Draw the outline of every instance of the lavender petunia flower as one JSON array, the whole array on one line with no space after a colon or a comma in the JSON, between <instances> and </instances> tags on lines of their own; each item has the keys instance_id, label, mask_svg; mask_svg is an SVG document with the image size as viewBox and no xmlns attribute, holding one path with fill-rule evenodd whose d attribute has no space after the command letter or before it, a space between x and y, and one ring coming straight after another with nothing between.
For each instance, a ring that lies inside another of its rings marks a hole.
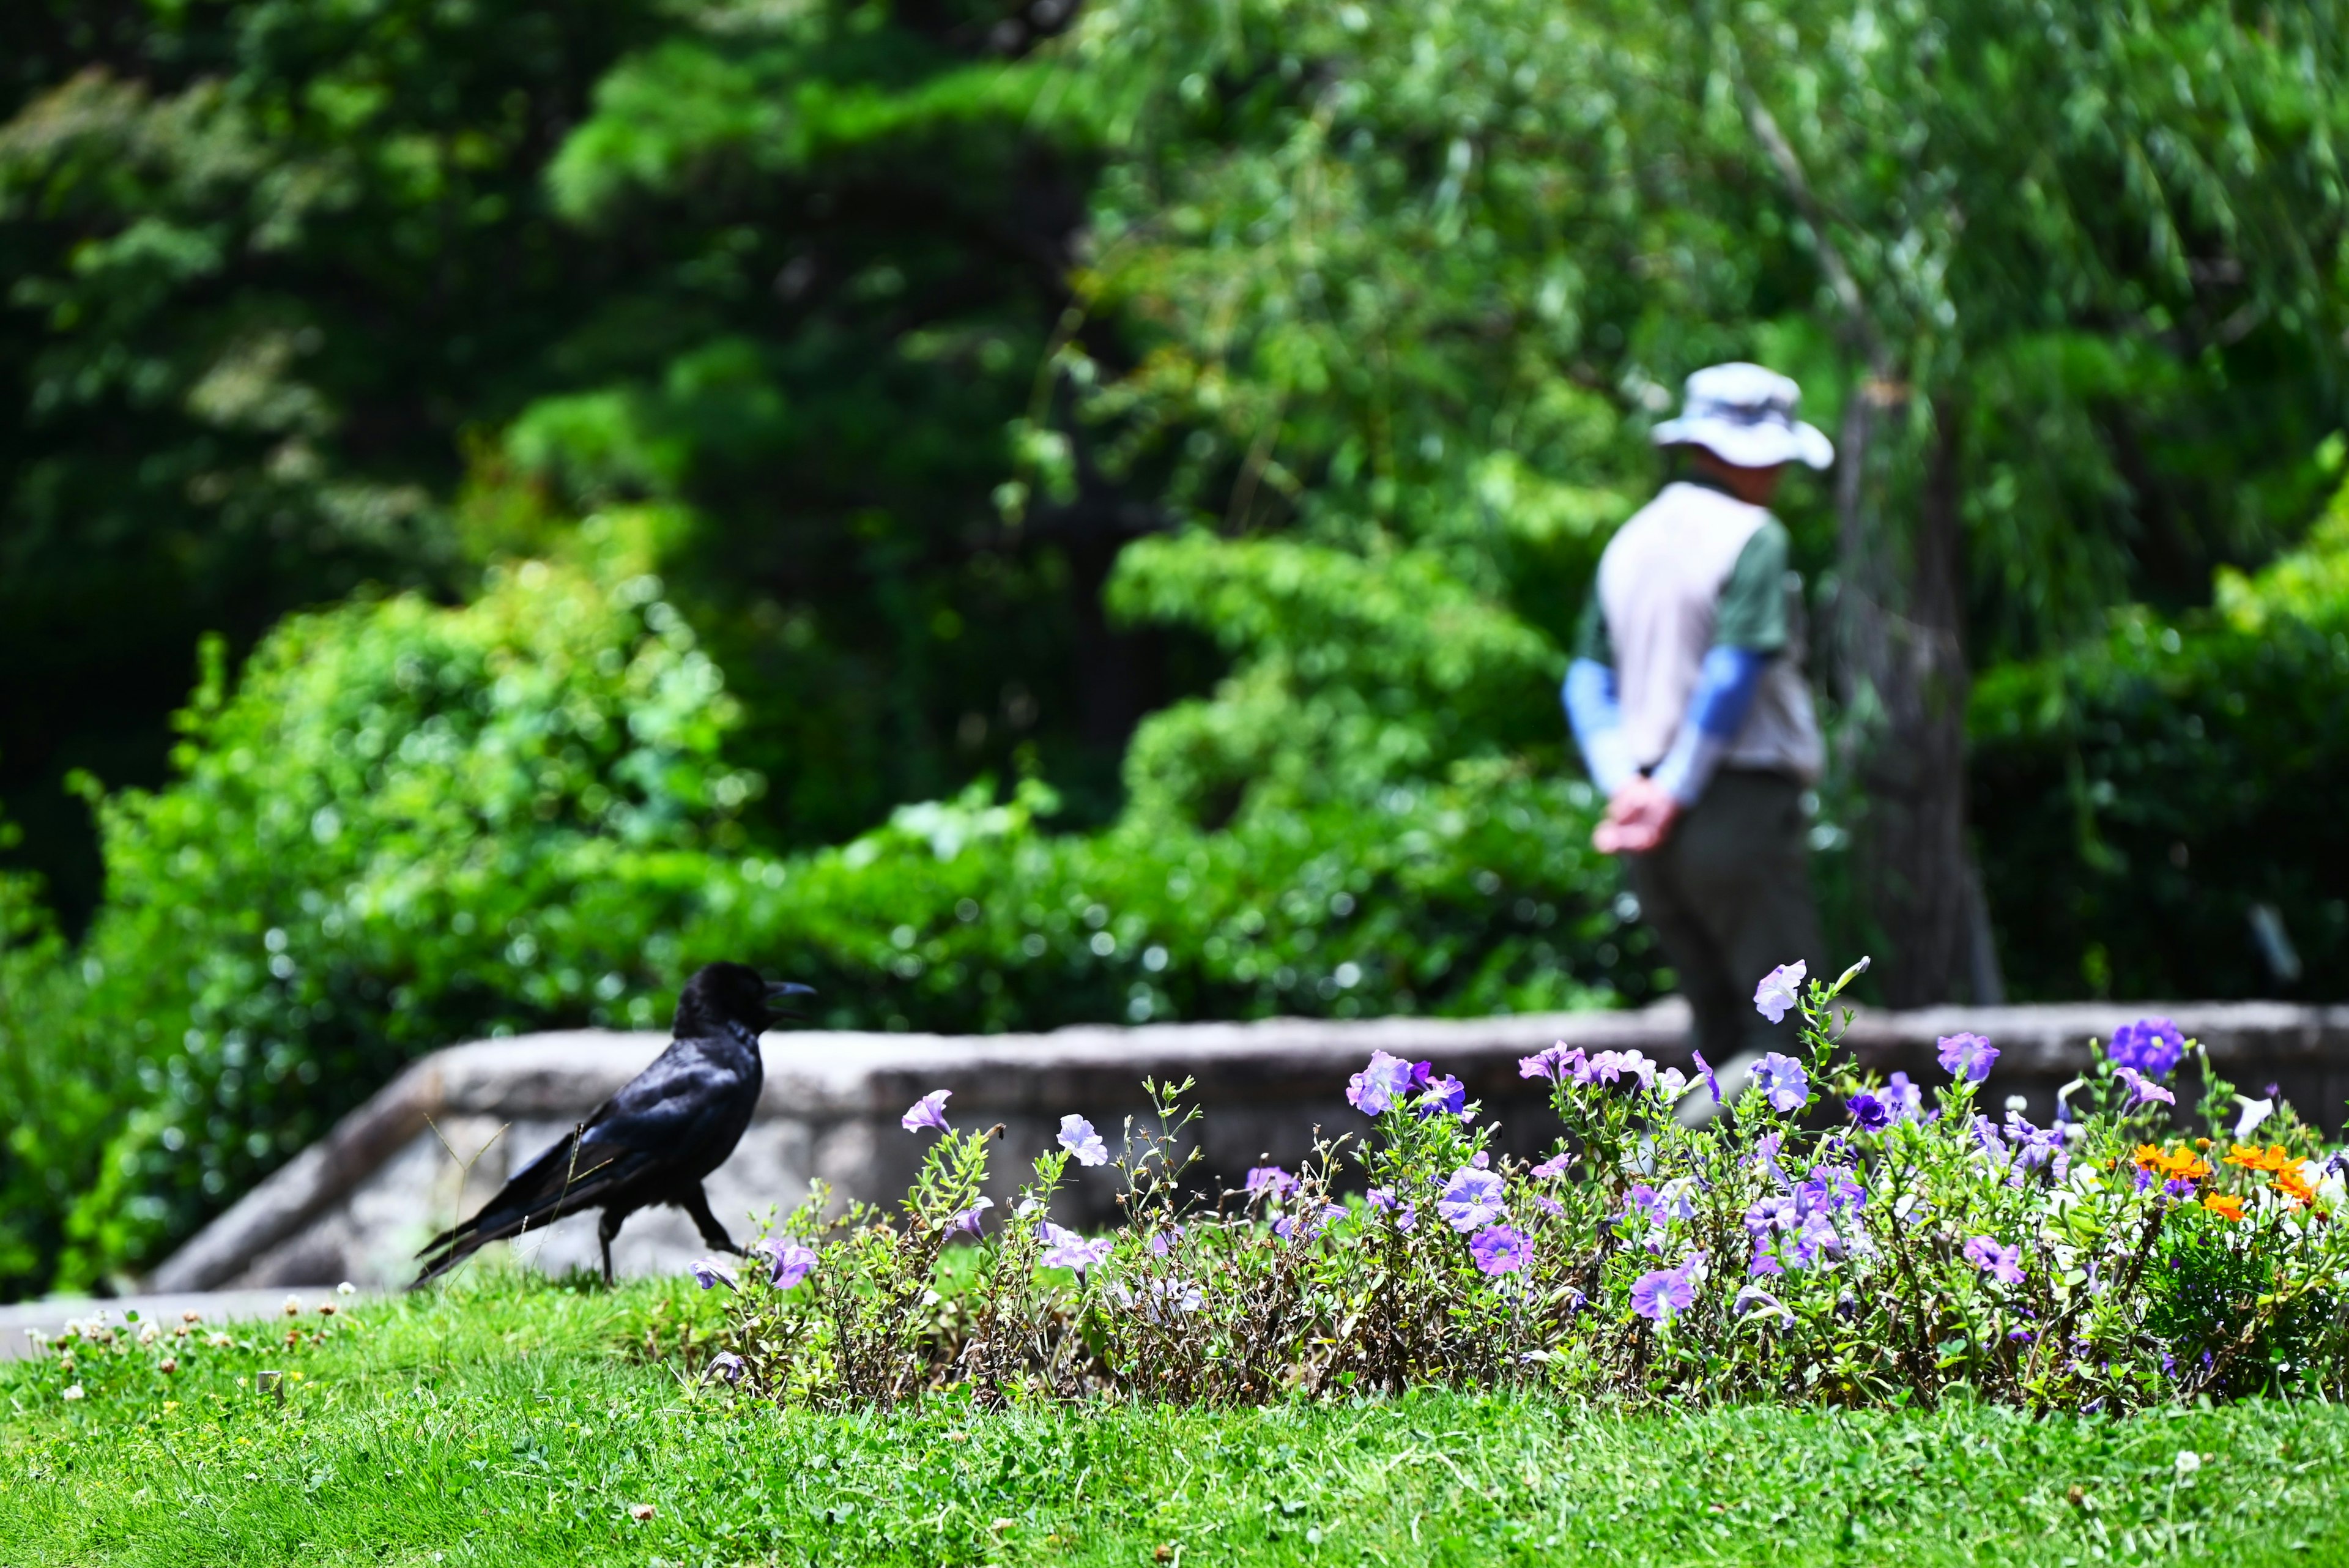
<instances>
[{"instance_id":1,"label":"lavender petunia flower","mask_svg":"<svg viewBox=\"0 0 2349 1568\"><path fill-rule=\"evenodd\" d=\"M1149 1242L1149 1249L1154 1256L1166 1257L1185 1237L1185 1229L1178 1224L1174 1224L1153 1231Z\"/></svg>"},{"instance_id":2,"label":"lavender petunia flower","mask_svg":"<svg viewBox=\"0 0 2349 1568\"><path fill-rule=\"evenodd\" d=\"M2175 1106L2176 1098L2174 1093L2132 1067L2122 1066L2116 1069L2116 1075L2131 1091L2131 1106L2157 1102Z\"/></svg>"},{"instance_id":3,"label":"lavender petunia flower","mask_svg":"<svg viewBox=\"0 0 2349 1568\"><path fill-rule=\"evenodd\" d=\"M1774 1025L1781 1023L1788 1010L1799 1008L1801 986L1807 971L1805 961L1778 966L1764 977L1757 985L1754 1000L1757 1011Z\"/></svg>"},{"instance_id":4,"label":"lavender petunia flower","mask_svg":"<svg viewBox=\"0 0 2349 1568\"><path fill-rule=\"evenodd\" d=\"M925 1095L905 1112L901 1118L901 1126L910 1133L926 1128L946 1131L950 1129L943 1108L953 1091L936 1090Z\"/></svg>"},{"instance_id":5,"label":"lavender petunia flower","mask_svg":"<svg viewBox=\"0 0 2349 1568\"><path fill-rule=\"evenodd\" d=\"M1568 1167L1570 1155L1562 1151L1534 1166L1529 1173L1532 1178L1538 1180L1555 1179L1565 1175Z\"/></svg>"},{"instance_id":6,"label":"lavender petunia flower","mask_svg":"<svg viewBox=\"0 0 2349 1568\"><path fill-rule=\"evenodd\" d=\"M788 1238L767 1237L754 1244L771 1259L770 1284L777 1288L788 1289L801 1282L813 1271L819 1261L818 1252L804 1244ZM983 1206L989 1200L982 1199L979 1203Z\"/></svg>"},{"instance_id":7,"label":"lavender petunia flower","mask_svg":"<svg viewBox=\"0 0 2349 1568\"><path fill-rule=\"evenodd\" d=\"M1716 1109L1720 1108L1723 1103L1723 1094L1715 1073L1701 1051L1692 1052L1692 1061L1711 1095Z\"/></svg>"},{"instance_id":8,"label":"lavender petunia flower","mask_svg":"<svg viewBox=\"0 0 2349 1568\"><path fill-rule=\"evenodd\" d=\"M1987 1077L2000 1053L1984 1036L1970 1033L1962 1033L1938 1040L1938 1058L1941 1066L1959 1081L1981 1083Z\"/></svg>"},{"instance_id":9,"label":"lavender petunia flower","mask_svg":"<svg viewBox=\"0 0 2349 1568\"><path fill-rule=\"evenodd\" d=\"M1414 1229L1416 1217L1415 1204L1401 1199L1390 1189L1379 1186L1369 1189L1367 1199L1372 1207L1393 1213L1396 1229L1406 1233Z\"/></svg>"},{"instance_id":10,"label":"lavender petunia flower","mask_svg":"<svg viewBox=\"0 0 2349 1568\"><path fill-rule=\"evenodd\" d=\"M2116 1030L2106 1054L2116 1067L2128 1067L2153 1078L2167 1077L2182 1057L2186 1042L2178 1025L2167 1017L2147 1017Z\"/></svg>"},{"instance_id":11,"label":"lavender petunia flower","mask_svg":"<svg viewBox=\"0 0 2349 1568\"><path fill-rule=\"evenodd\" d=\"M1518 1060L1521 1079L1554 1079L1557 1075L1557 1058L1564 1051L1564 1042Z\"/></svg>"},{"instance_id":12,"label":"lavender petunia flower","mask_svg":"<svg viewBox=\"0 0 2349 1568\"><path fill-rule=\"evenodd\" d=\"M1696 1254L1676 1268L1651 1272L1634 1282L1630 1293L1631 1303L1636 1314L1656 1323L1664 1323L1692 1306L1695 1292L1692 1273L1702 1254Z\"/></svg>"},{"instance_id":13,"label":"lavender petunia flower","mask_svg":"<svg viewBox=\"0 0 2349 1568\"><path fill-rule=\"evenodd\" d=\"M738 1385L742 1381L746 1369L745 1364L740 1355L731 1352L721 1352L710 1360L708 1369L709 1376L724 1381L730 1385Z\"/></svg>"},{"instance_id":14,"label":"lavender petunia flower","mask_svg":"<svg viewBox=\"0 0 2349 1568\"><path fill-rule=\"evenodd\" d=\"M1567 1212L1563 1204L1557 1199L1544 1194L1536 1194L1533 1200L1537 1207L1555 1218L1564 1218Z\"/></svg>"},{"instance_id":15,"label":"lavender petunia flower","mask_svg":"<svg viewBox=\"0 0 2349 1568\"><path fill-rule=\"evenodd\" d=\"M1525 1264L1527 1241L1524 1234L1507 1225L1495 1225L1478 1232L1470 1241L1470 1252L1477 1269L1487 1275L1496 1276L1518 1272Z\"/></svg>"},{"instance_id":16,"label":"lavender petunia flower","mask_svg":"<svg viewBox=\"0 0 2349 1568\"><path fill-rule=\"evenodd\" d=\"M1925 1119L1921 1087L1912 1083L1905 1072L1894 1072L1889 1077L1883 1100L1895 1121L1920 1121Z\"/></svg>"},{"instance_id":17,"label":"lavender petunia flower","mask_svg":"<svg viewBox=\"0 0 2349 1568\"><path fill-rule=\"evenodd\" d=\"M1757 1236L1754 1240L1753 1256L1749 1264L1749 1277L1761 1277L1785 1274L1785 1264L1779 1260L1773 1243L1766 1238Z\"/></svg>"},{"instance_id":18,"label":"lavender petunia flower","mask_svg":"<svg viewBox=\"0 0 2349 1568\"><path fill-rule=\"evenodd\" d=\"M1105 1238L1091 1241L1074 1232L1050 1221L1040 1224L1038 1235L1046 1244L1040 1259L1044 1267L1068 1267L1081 1274L1105 1262L1112 1250L1112 1240Z\"/></svg>"},{"instance_id":19,"label":"lavender petunia flower","mask_svg":"<svg viewBox=\"0 0 2349 1568\"><path fill-rule=\"evenodd\" d=\"M1297 1184L1297 1179L1278 1165L1249 1168L1244 1181L1245 1190L1250 1193L1265 1192L1272 1199L1280 1199L1294 1189Z\"/></svg>"},{"instance_id":20,"label":"lavender petunia flower","mask_svg":"<svg viewBox=\"0 0 2349 1568\"><path fill-rule=\"evenodd\" d=\"M1795 1321L1793 1314L1776 1297L1758 1284L1749 1283L1738 1292L1732 1303L1732 1315L1744 1320L1751 1314L1759 1314L1766 1317L1775 1316L1790 1325Z\"/></svg>"},{"instance_id":21,"label":"lavender petunia flower","mask_svg":"<svg viewBox=\"0 0 2349 1568\"><path fill-rule=\"evenodd\" d=\"M1753 1070L1751 1083L1762 1091L1768 1104L1783 1114L1790 1114L1799 1110L1809 1102L1810 1091L1806 1075L1801 1064L1787 1055L1774 1052L1764 1055Z\"/></svg>"},{"instance_id":22,"label":"lavender petunia flower","mask_svg":"<svg viewBox=\"0 0 2349 1568\"><path fill-rule=\"evenodd\" d=\"M706 1257L696 1261L689 1265L690 1272L700 1287L706 1291L722 1283L730 1289L739 1289L738 1279L731 1266L714 1257Z\"/></svg>"},{"instance_id":23,"label":"lavender petunia flower","mask_svg":"<svg viewBox=\"0 0 2349 1568\"><path fill-rule=\"evenodd\" d=\"M1413 1073L1412 1063L1384 1051L1374 1051L1367 1066L1350 1077L1346 1093L1348 1102L1367 1116L1377 1116L1402 1101L1410 1089Z\"/></svg>"},{"instance_id":24,"label":"lavender petunia flower","mask_svg":"<svg viewBox=\"0 0 2349 1568\"><path fill-rule=\"evenodd\" d=\"M1987 1236L1976 1236L1967 1241L1962 1250L1965 1259L1993 1277L2000 1283L2011 1285L2022 1282L2026 1275L2020 1265L2020 1245L2003 1246Z\"/></svg>"},{"instance_id":25,"label":"lavender petunia flower","mask_svg":"<svg viewBox=\"0 0 2349 1568\"><path fill-rule=\"evenodd\" d=\"M1853 1120L1864 1130L1879 1130L1890 1125L1893 1119L1891 1112L1881 1100L1872 1094L1862 1092L1847 1099L1847 1110Z\"/></svg>"},{"instance_id":26,"label":"lavender petunia flower","mask_svg":"<svg viewBox=\"0 0 2349 1568\"><path fill-rule=\"evenodd\" d=\"M1104 1143L1090 1122L1081 1116L1070 1114L1062 1118L1056 1141L1082 1167L1098 1167L1108 1163L1109 1154Z\"/></svg>"},{"instance_id":27,"label":"lavender petunia flower","mask_svg":"<svg viewBox=\"0 0 2349 1568\"><path fill-rule=\"evenodd\" d=\"M1750 1233L1759 1236L1773 1231L1790 1231L1799 1223L1801 1212L1795 1199L1788 1196L1773 1195L1764 1197L1749 1207L1744 1216L1744 1224Z\"/></svg>"},{"instance_id":28,"label":"lavender petunia flower","mask_svg":"<svg viewBox=\"0 0 2349 1568\"><path fill-rule=\"evenodd\" d=\"M1437 1202L1438 1214L1456 1231L1465 1233L1500 1220L1504 1214L1504 1185L1498 1174L1463 1165L1451 1177Z\"/></svg>"},{"instance_id":29,"label":"lavender petunia flower","mask_svg":"<svg viewBox=\"0 0 2349 1568\"><path fill-rule=\"evenodd\" d=\"M982 1215L985 1210L994 1206L992 1199L983 1196L977 1199L972 1206L952 1217L947 1222L947 1229L950 1231L962 1231L975 1237L980 1234Z\"/></svg>"}]
</instances>

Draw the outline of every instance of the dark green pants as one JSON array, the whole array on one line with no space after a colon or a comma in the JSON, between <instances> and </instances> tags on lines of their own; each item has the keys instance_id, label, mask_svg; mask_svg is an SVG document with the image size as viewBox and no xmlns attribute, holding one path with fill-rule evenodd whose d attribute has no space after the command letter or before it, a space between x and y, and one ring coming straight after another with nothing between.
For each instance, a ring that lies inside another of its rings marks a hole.
<instances>
[{"instance_id":1,"label":"dark green pants","mask_svg":"<svg viewBox=\"0 0 2349 1568\"><path fill-rule=\"evenodd\" d=\"M1655 851L1630 857L1630 878L1645 919L1656 931L1693 1012L1696 1042L1717 1068L1743 1051L1794 1050L1795 1014L1775 1028L1754 1009L1754 993L1760 978L1780 964L1804 960L1813 979L1825 979L1816 911L1808 877L1807 832L1800 783L1777 773L1723 769Z\"/></svg>"}]
</instances>

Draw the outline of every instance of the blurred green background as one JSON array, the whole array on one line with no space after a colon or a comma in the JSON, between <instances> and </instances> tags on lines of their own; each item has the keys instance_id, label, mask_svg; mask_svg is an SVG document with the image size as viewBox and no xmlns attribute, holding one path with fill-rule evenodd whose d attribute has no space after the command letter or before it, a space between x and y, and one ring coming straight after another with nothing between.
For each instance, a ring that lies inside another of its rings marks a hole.
<instances>
[{"instance_id":1,"label":"blurred green background","mask_svg":"<svg viewBox=\"0 0 2349 1568\"><path fill-rule=\"evenodd\" d=\"M0 901L0 1294L128 1278L426 1049L486 1033L585 1023L655 1026L693 963L728 955L818 984L832 1024L970 1032L1114 1020L1637 1005L1671 981L1588 830L1598 807L1567 742L1555 690L1598 551L1669 472L1645 434L1697 366L1754 357L1796 376L1846 461L1785 490L1835 761L1813 836L1835 951L1877 953L1877 1001L2344 995L2349 957L2349 504L2343 489L2349 5L1703 3L842 0L18 0L0 30L0 803L12 825Z\"/></svg>"}]
</instances>

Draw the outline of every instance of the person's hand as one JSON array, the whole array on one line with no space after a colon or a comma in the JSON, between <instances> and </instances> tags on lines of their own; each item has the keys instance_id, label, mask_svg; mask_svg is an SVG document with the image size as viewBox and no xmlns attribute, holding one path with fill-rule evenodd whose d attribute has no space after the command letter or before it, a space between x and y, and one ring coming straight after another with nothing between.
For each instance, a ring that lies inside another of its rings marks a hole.
<instances>
[{"instance_id":1,"label":"person's hand","mask_svg":"<svg viewBox=\"0 0 2349 1568\"><path fill-rule=\"evenodd\" d=\"M1644 853L1656 848L1669 834L1681 811L1680 804L1671 794L1646 776L1635 776L1620 786L1610 799L1607 815L1594 830L1592 844L1601 854Z\"/></svg>"}]
</instances>

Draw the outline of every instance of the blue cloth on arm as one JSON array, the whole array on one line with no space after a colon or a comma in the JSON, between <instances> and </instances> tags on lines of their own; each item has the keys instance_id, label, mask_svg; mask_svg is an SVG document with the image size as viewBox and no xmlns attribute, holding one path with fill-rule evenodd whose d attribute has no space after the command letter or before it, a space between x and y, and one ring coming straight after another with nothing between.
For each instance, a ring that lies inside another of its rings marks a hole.
<instances>
[{"instance_id":1,"label":"blue cloth on arm","mask_svg":"<svg viewBox=\"0 0 2349 1568\"><path fill-rule=\"evenodd\" d=\"M1586 657L1571 661L1561 690L1562 703L1593 782L1602 794L1609 796L1639 770L1622 732L1617 674L1611 666Z\"/></svg>"},{"instance_id":2,"label":"blue cloth on arm","mask_svg":"<svg viewBox=\"0 0 2349 1568\"><path fill-rule=\"evenodd\" d=\"M1683 806L1693 805L1745 721L1769 655L1752 649L1716 645L1705 654L1688 709L1669 752L1654 771L1653 778Z\"/></svg>"}]
</instances>

